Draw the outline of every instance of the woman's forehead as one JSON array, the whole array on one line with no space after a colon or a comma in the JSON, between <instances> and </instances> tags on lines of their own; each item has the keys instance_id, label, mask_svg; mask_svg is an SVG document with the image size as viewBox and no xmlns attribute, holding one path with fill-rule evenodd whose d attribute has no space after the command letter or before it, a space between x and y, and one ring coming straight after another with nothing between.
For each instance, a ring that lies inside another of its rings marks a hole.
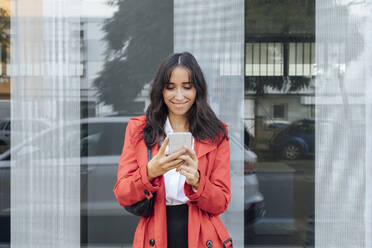
<instances>
[{"instance_id":1,"label":"woman's forehead","mask_svg":"<svg viewBox=\"0 0 372 248\"><path fill-rule=\"evenodd\" d=\"M189 82L192 77L192 72L188 68L184 66L179 65L175 67L171 69L170 69L166 76L167 81L168 81L173 77L187 77Z\"/></svg>"}]
</instances>

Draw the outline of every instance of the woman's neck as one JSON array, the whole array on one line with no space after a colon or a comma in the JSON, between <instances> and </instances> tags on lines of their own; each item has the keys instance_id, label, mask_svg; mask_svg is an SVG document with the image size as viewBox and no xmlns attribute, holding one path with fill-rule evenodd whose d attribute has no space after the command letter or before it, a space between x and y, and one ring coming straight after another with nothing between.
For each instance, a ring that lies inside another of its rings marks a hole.
<instances>
[{"instance_id":1,"label":"woman's neck","mask_svg":"<svg viewBox=\"0 0 372 248\"><path fill-rule=\"evenodd\" d=\"M189 127L188 122L186 118L187 117L174 115L170 113L169 113L168 117L171 125L174 132L187 132L189 131Z\"/></svg>"}]
</instances>

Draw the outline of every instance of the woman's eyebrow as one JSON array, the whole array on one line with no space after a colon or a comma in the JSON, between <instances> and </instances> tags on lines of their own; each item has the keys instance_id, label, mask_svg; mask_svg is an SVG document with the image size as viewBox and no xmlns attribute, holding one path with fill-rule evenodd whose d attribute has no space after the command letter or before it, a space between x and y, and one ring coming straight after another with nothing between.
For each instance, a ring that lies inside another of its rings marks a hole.
<instances>
[{"instance_id":1,"label":"woman's eyebrow","mask_svg":"<svg viewBox=\"0 0 372 248\"><path fill-rule=\"evenodd\" d=\"M187 82L182 82L182 84L191 84L191 82L189 81ZM169 82L166 84L176 84L173 82Z\"/></svg>"}]
</instances>

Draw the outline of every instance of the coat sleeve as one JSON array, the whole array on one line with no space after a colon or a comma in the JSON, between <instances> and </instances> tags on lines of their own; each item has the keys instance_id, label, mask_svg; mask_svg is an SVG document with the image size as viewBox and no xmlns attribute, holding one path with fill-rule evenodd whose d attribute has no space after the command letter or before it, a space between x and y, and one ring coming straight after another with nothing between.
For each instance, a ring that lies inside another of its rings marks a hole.
<instances>
[{"instance_id":1,"label":"coat sleeve","mask_svg":"<svg viewBox=\"0 0 372 248\"><path fill-rule=\"evenodd\" d=\"M200 175L200 180L198 189L195 193L189 184L185 183L184 190L186 195L190 200L192 204L196 204L201 209L209 213L214 215L218 215L224 212L227 208L231 198L230 185L230 148L228 139L224 138L222 142L218 145L215 159L213 167L211 174L209 178L205 175L199 171Z\"/></svg>"},{"instance_id":2,"label":"coat sleeve","mask_svg":"<svg viewBox=\"0 0 372 248\"><path fill-rule=\"evenodd\" d=\"M136 158L136 143L135 138L139 132L142 133L141 123L137 120L133 119L128 123L125 135L124 145L120 159L117 175L117 181L114 188L114 194L120 205L125 206L129 206L146 198L151 198L155 192L159 189L159 179L154 179L151 183L148 179L147 174L147 164L139 165Z\"/></svg>"}]
</instances>

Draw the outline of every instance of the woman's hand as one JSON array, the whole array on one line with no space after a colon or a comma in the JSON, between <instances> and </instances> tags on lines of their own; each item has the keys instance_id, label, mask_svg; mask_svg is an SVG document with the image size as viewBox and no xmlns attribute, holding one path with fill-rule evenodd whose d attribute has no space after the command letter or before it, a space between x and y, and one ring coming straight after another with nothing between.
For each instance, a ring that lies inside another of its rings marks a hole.
<instances>
[{"instance_id":1,"label":"woman's hand","mask_svg":"<svg viewBox=\"0 0 372 248\"><path fill-rule=\"evenodd\" d=\"M197 156L195 152L189 148L185 146L185 148L188 154L182 155L178 157L183 160L188 164L184 164L177 168L178 172L186 177L186 182L190 185L191 185L195 192L197 190L199 185L200 177L198 169L198 161Z\"/></svg>"},{"instance_id":2,"label":"woman's hand","mask_svg":"<svg viewBox=\"0 0 372 248\"><path fill-rule=\"evenodd\" d=\"M149 181L151 181L155 178L162 175L168 171L172 169L176 168L184 164L184 160L179 157L184 154L186 151L184 148L172 154L167 156L165 153L165 150L169 142L169 138L167 137L163 143L157 154L148 162L147 169L147 173Z\"/></svg>"}]
</instances>

